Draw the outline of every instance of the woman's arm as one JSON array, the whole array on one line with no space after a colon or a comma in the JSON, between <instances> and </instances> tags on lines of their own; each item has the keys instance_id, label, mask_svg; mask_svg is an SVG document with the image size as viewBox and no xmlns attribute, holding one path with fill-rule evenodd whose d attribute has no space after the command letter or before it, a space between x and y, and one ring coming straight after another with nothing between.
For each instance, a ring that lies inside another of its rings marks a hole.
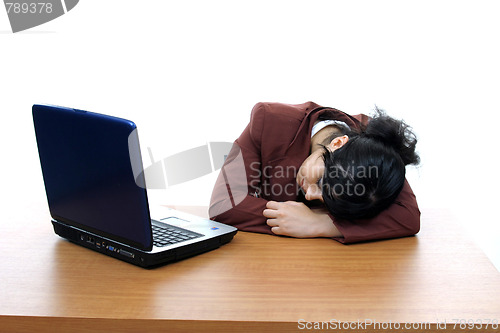
<instances>
[{"instance_id":1,"label":"woman's arm","mask_svg":"<svg viewBox=\"0 0 500 333\"><path fill-rule=\"evenodd\" d=\"M261 167L261 136L265 116L264 110L259 103L252 110L250 122L233 146L220 172L212 193L209 210L209 215L211 219L234 226L241 230L253 232L272 234L270 227L266 223L266 219L262 214L268 201L254 194L260 187L260 181L262 174Z\"/></svg>"},{"instance_id":2,"label":"woman's arm","mask_svg":"<svg viewBox=\"0 0 500 333\"><path fill-rule=\"evenodd\" d=\"M414 194L408 182L405 180L403 188L401 192L393 204L371 219L362 219L353 221L336 219L331 217L333 222L343 235L343 238L334 237L338 241L346 244L372 240L404 237L414 235L420 231L420 211Z\"/></svg>"},{"instance_id":3,"label":"woman's arm","mask_svg":"<svg viewBox=\"0 0 500 333\"><path fill-rule=\"evenodd\" d=\"M322 237L330 237L344 244L381 239L396 238L414 235L420 230L420 212L414 195L406 180L401 193L390 207L371 219L355 220L342 220L336 219L328 213L326 209L312 210L302 203L294 202L278 202L270 201L263 213L271 230L275 234L301 238Z\"/></svg>"},{"instance_id":4,"label":"woman's arm","mask_svg":"<svg viewBox=\"0 0 500 333\"><path fill-rule=\"evenodd\" d=\"M311 209L303 203L292 201L283 202L269 201L263 214L267 219L267 223L271 228L271 230L274 234L301 238L328 237L326 238L343 237L332 221L326 209Z\"/></svg>"}]
</instances>

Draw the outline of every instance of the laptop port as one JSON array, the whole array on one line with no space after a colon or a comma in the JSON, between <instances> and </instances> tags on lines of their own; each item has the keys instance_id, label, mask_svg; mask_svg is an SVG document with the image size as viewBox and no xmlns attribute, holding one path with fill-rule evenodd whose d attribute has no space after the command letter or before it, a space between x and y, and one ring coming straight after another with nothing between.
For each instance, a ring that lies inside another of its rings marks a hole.
<instances>
[{"instance_id":1,"label":"laptop port","mask_svg":"<svg viewBox=\"0 0 500 333\"><path fill-rule=\"evenodd\" d=\"M95 243L95 241L94 237L90 236L87 236L87 242L93 244Z\"/></svg>"},{"instance_id":2,"label":"laptop port","mask_svg":"<svg viewBox=\"0 0 500 333\"><path fill-rule=\"evenodd\" d=\"M121 249L120 248L119 253L125 256L130 258L134 258L135 256L134 254L125 250Z\"/></svg>"}]
</instances>

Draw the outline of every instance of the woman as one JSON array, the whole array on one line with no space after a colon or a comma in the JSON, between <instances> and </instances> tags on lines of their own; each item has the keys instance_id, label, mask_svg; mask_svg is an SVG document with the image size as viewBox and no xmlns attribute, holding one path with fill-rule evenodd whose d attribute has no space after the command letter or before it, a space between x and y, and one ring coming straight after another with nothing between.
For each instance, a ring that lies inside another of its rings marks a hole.
<instances>
[{"instance_id":1,"label":"woman","mask_svg":"<svg viewBox=\"0 0 500 333\"><path fill-rule=\"evenodd\" d=\"M415 151L416 139L405 124L380 114L371 121L364 115L351 116L336 109L321 107L311 101L303 104L259 103L253 108L249 124L235 143L221 171L213 192L209 212L212 219L236 226L241 230L303 238L310 237L331 237L343 243L348 243L413 235L420 230L420 214L415 197L404 177L404 165L419 162Z\"/></svg>"}]
</instances>

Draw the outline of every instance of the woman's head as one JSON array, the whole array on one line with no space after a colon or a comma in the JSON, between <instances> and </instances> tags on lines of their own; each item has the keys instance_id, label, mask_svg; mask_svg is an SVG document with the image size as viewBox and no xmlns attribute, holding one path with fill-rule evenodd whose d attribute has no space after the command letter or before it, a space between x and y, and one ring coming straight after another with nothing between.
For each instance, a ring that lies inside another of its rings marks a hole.
<instances>
[{"instance_id":1,"label":"woman's head","mask_svg":"<svg viewBox=\"0 0 500 333\"><path fill-rule=\"evenodd\" d=\"M313 200L318 199L324 202L329 210L335 217L349 219L369 218L377 214L391 204L399 194L404 184L406 164L418 164L419 158L415 151L417 140L410 127L403 122L387 116L381 111L377 109L377 114L360 133L337 128L331 129L328 135L320 138L323 149L314 150L304 162L299 170L297 177L297 182L304 192L306 200Z\"/></svg>"},{"instance_id":2,"label":"woman's head","mask_svg":"<svg viewBox=\"0 0 500 333\"><path fill-rule=\"evenodd\" d=\"M369 123L365 130L360 133L350 133L340 146L331 149L331 144L325 147L322 157L324 162L323 173L320 181L321 189L321 196L331 214L337 218L350 219L370 218L376 215L393 203L403 187L405 179L405 165L410 164L418 164L419 158L415 151L417 140L410 127L403 122L387 116L381 111L377 109L378 113ZM332 143L342 137L336 133L326 140Z\"/></svg>"}]
</instances>

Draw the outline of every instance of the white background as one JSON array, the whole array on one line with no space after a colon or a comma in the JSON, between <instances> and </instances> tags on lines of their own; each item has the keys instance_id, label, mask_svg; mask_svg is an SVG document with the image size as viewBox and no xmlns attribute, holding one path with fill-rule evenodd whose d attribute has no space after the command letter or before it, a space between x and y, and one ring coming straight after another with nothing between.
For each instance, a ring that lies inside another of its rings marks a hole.
<instances>
[{"instance_id":1,"label":"white background","mask_svg":"<svg viewBox=\"0 0 500 333\"><path fill-rule=\"evenodd\" d=\"M46 103L67 106L128 118L138 124L142 147L151 147L156 160L212 141L233 141L247 124L252 106L259 101L302 103L310 100L351 113L369 113L375 104L412 125L418 135L422 163L419 168L408 167L408 178L417 196L421 209L443 207L449 209L499 268L500 264L499 188L497 151L500 102L500 50L498 40L500 26L498 1L176 1L82 0L75 8L60 18L25 32L12 34L6 12L0 9L0 81L2 206L4 211L28 209L31 203L45 200L31 117L31 104ZM192 205L208 205L212 187L216 173L163 191L149 191L152 202Z\"/></svg>"}]
</instances>

